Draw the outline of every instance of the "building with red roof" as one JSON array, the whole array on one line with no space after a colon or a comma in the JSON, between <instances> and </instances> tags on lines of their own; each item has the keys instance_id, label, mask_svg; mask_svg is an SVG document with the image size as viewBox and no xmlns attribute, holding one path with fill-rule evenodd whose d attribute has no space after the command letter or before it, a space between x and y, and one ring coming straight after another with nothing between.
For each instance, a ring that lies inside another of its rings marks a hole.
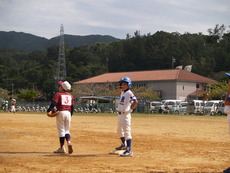
<instances>
[{"instance_id":1,"label":"building with red roof","mask_svg":"<svg viewBox=\"0 0 230 173\"><path fill-rule=\"evenodd\" d=\"M171 99L182 100L182 101L186 100L190 97L197 99L199 93L205 94L206 92L207 85L213 83L217 82L217 81L191 72L180 69L172 69L168 70L159 70L143 71L123 72L107 73L90 78L73 83L76 85L81 84L93 83L98 84L110 83L114 83L114 85L117 85L119 80L123 77L129 77L132 81L134 87L142 87L153 88L153 90L159 92L162 99Z\"/></svg>"}]
</instances>

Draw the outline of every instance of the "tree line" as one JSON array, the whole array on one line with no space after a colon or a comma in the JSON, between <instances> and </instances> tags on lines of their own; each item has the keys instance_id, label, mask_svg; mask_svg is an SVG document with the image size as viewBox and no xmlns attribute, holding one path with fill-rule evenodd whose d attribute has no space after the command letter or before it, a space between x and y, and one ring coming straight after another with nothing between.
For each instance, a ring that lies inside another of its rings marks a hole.
<instances>
[{"instance_id":1,"label":"tree line","mask_svg":"<svg viewBox=\"0 0 230 173\"><path fill-rule=\"evenodd\" d=\"M201 33L194 34L188 33L181 34L176 32L171 33L159 31L154 34L141 35L140 31L136 31L133 36L127 34L126 39L111 43L104 43L100 42L89 45L83 45L72 48L65 44L66 70L67 76L66 80L70 81L71 83L98 75L105 73L112 72L139 71L146 70L172 69L172 58L175 58L174 67L181 65L183 66L192 65L192 72L220 81L226 80L224 73L230 71L230 33L226 26L222 25L217 25L213 28L208 29L209 35L204 35ZM26 100L34 99L49 100L55 91L55 83L54 76L56 75L59 47L57 44L49 47L45 50L34 51L29 53L7 48L0 49L0 86L2 93L7 92L11 96L17 95ZM31 97L26 96L27 90Z\"/></svg>"}]
</instances>

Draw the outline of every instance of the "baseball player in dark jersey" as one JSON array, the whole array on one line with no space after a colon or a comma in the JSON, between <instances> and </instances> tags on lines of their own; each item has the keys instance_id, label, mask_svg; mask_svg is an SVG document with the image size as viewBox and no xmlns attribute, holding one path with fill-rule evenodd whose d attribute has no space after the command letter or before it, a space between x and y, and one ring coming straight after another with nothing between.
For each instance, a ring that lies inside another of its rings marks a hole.
<instances>
[{"instance_id":1,"label":"baseball player in dark jersey","mask_svg":"<svg viewBox=\"0 0 230 173\"><path fill-rule=\"evenodd\" d=\"M68 152L70 155L73 151L72 144L70 138L70 133L71 117L73 113L74 107L74 100L73 96L69 93L66 91L69 91L71 89L71 85L66 81L63 82L61 81L57 84L59 84L59 91L56 93L55 94L47 111L48 112L49 112L55 107L58 109L56 110L60 112L58 114L56 117L56 124L58 131L59 138L60 144L60 148L53 152L56 153L65 153L66 151L64 144L65 140L66 139L68 146Z\"/></svg>"},{"instance_id":2,"label":"baseball player in dark jersey","mask_svg":"<svg viewBox=\"0 0 230 173\"><path fill-rule=\"evenodd\" d=\"M11 107L10 112L13 112L15 115L16 111L16 99L12 99L11 102Z\"/></svg>"}]
</instances>

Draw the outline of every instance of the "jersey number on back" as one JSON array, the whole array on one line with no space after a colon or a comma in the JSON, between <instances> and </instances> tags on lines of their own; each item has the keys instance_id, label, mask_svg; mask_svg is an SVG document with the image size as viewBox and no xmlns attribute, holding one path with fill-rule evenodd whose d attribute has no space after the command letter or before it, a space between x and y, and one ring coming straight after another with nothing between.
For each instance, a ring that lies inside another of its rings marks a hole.
<instances>
[{"instance_id":1,"label":"jersey number on back","mask_svg":"<svg viewBox=\"0 0 230 173\"><path fill-rule=\"evenodd\" d=\"M62 99L62 105L70 105L71 106L72 101L72 97L68 95L64 95L60 96L62 97L61 101Z\"/></svg>"}]
</instances>

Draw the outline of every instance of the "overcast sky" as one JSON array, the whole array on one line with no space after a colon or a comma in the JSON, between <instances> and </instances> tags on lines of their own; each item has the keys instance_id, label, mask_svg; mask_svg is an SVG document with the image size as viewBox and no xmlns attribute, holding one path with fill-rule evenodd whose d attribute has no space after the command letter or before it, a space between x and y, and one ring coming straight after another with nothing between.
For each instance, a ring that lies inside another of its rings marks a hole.
<instances>
[{"instance_id":1,"label":"overcast sky","mask_svg":"<svg viewBox=\"0 0 230 173\"><path fill-rule=\"evenodd\" d=\"M51 38L59 35L60 27L62 23L64 26L64 33L72 35L89 35L93 34L110 35L125 40L127 32L132 35L136 30L140 31L141 35L150 33L153 34L158 31L174 32L178 32L182 34L186 32L193 33L199 33L208 34L206 29L214 28L216 24L223 24L226 26L230 26L230 0L0 0L0 31L13 31L29 33L42 37Z\"/></svg>"}]
</instances>

